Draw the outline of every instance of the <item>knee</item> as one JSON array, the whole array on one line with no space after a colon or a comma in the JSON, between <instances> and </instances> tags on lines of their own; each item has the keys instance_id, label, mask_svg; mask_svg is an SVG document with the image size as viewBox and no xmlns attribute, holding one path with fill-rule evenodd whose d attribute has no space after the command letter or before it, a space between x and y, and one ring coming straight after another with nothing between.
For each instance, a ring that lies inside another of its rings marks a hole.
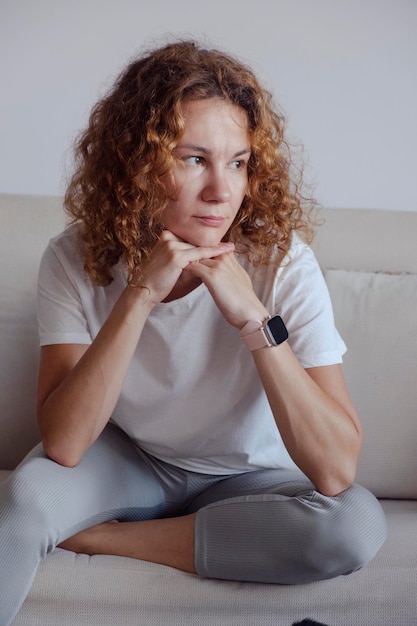
<instances>
[{"instance_id":1,"label":"knee","mask_svg":"<svg viewBox=\"0 0 417 626\"><path fill-rule=\"evenodd\" d=\"M1 486L0 493L0 541L14 547L19 554L25 554L28 559L30 554L37 562L43 559L55 546L57 542L54 513L59 497L59 483L55 481L55 488L52 493L47 479L48 469L52 462L44 457L33 457L25 460L8 478Z\"/></svg>"},{"instance_id":2,"label":"knee","mask_svg":"<svg viewBox=\"0 0 417 626\"><path fill-rule=\"evenodd\" d=\"M341 575L349 574L361 568L374 558L386 539L387 531L386 519L378 500L366 489L358 485L354 485L338 496L331 498L323 496L326 500L323 508L327 514L318 534L318 560L320 564L320 578L326 579Z\"/></svg>"},{"instance_id":3,"label":"knee","mask_svg":"<svg viewBox=\"0 0 417 626\"><path fill-rule=\"evenodd\" d=\"M35 538L36 531L49 528L50 515L59 498L58 483L54 491L50 490L51 468L54 463L44 456L35 456L27 459L13 472L3 486L2 493L2 508L15 529L15 533L20 535L22 540L31 540Z\"/></svg>"},{"instance_id":4,"label":"knee","mask_svg":"<svg viewBox=\"0 0 417 626\"><path fill-rule=\"evenodd\" d=\"M380 504L374 495L364 488L358 485L354 485L349 490L346 507L346 521L345 526L349 527L349 533L350 537L348 550L351 554L352 566L346 573L359 569L373 559L382 546L386 539L387 535L387 525L385 515Z\"/></svg>"}]
</instances>

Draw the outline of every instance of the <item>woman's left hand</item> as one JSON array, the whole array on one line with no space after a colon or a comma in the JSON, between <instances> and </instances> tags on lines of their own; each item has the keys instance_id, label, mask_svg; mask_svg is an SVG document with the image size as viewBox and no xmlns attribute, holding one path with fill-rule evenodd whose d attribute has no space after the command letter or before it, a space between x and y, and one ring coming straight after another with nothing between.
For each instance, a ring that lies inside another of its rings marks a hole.
<instances>
[{"instance_id":1,"label":"woman's left hand","mask_svg":"<svg viewBox=\"0 0 417 626\"><path fill-rule=\"evenodd\" d=\"M268 312L254 292L250 277L238 262L233 251L214 258L189 263L185 270L200 278L211 294L217 306L226 320L238 329L242 328L247 321L254 319L264 320L268 316Z\"/></svg>"}]
</instances>

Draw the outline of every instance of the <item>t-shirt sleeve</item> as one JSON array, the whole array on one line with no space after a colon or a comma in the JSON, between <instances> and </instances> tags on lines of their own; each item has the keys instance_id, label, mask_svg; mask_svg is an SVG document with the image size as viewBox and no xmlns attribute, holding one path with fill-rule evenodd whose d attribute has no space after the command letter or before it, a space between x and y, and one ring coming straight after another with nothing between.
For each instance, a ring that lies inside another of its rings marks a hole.
<instances>
[{"instance_id":1,"label":"t-shirt sleeve","mask_svg":"<svg viewBox=\"0 0 417 626\"><path fill-rule=\"evenodd\" d=\"M311 249L299 241L290 251L290 260L276 281L274 298L276 312L281 315L287 327L289 334L289 342L300 363L306 368L341 363L343 355L346 351L346 347L335 326L332 305L328 289L317 261Z\"/></svg>"},{"instance_id":2,"label":"t-shirt sleeve","mask_svg":"<svg viewBox=\"0 0 417 626\"><path fill-rule=\"evenodd\" d=\"M38 322L40 345L63 344L91 344L91 338L77 285L76 272L72 270L70 263L66 262L65 256L50 242L42 257L39 271L37 304L38 308Z\"/></svg>"}]
</instances>

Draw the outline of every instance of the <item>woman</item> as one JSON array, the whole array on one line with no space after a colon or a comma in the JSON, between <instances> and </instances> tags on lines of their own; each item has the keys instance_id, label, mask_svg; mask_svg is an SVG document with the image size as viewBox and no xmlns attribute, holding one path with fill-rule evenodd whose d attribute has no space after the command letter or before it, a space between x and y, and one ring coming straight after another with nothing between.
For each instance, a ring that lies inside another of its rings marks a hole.
<instances>
[{"instance_id":1,"label":"woman","mask_svg":"<svg viewBox=\"0 0 417 626\"><path fill-rule=\"evenodd\" d=\"M329 296L316 261L305 242L311 232L294 178L282 117L274 110L270 96L247 67L222 52L203 49L193 42L179 42L162 47L129 64L108 95L97 104L77 147L77 166L64 202L74 224L50 242L42 261L39 280L39 317L41 348L38 391L38 415L42 441L1 488L1 624L9 624L28 592L40 560L57 545L76 552L117 554L161 563L206 577L292 584L329 578L358 569L373 557L385 539L385 521L378 503L370 493L353 483L361 444L361 426L344 382L340 364L345 347L334 326Z\"/></svg>"}]
</instances>

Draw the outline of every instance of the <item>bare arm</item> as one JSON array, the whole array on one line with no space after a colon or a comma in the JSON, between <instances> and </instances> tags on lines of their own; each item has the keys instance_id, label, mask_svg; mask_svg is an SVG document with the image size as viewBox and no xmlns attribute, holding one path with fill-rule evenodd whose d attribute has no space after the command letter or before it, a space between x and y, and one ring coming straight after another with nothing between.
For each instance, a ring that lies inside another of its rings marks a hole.
<instances>
[{"instance_id":1,"label":"bare arm","mask_svg":"<svg viewBox=\"0 0 417 626\"><path fill-rule=\"evenodd\" d=\"M359 420L348 393L340 365L303 369L287 342L272 348L263 348L252 353L258 372L266 393L281 436L290 455L299 468L307 475L319 491L327 495L335 495L350 486L354 479L357 461L361 446L361 429ZM234 255L228 254L219 258L190 265L189 270L202 278L227 321L239 330L251 319L266 319L268 312L253 291L249 276L238 263Z\"/></svg>"},{"instance_id":2,"label":"bare arm","mask_svg":"<svg viewBox=\"0 0 417 626\"><path fill-rule=\"evenodd\" d=\"M120 394L124 379L143 327L152 306L147 298L147 292L141 288L136 290L127 288L122 294L95 340L90 346L76 345L54 345L42 347L41 353L38 382L38 420L44 446L48 455L57 462L67 466L75 465L104 428L110 417Z\"/></svg>"},{"instance_id":3,"label":"bare arm","mask_svg":"<svg viewBox=\"0 0 417 626\"><path fill-rule=\"evenodd\" d=\"M38 381L37 413L43 443L47 454L58 463L68 466L76 465L86 450L100 434L110 418L121 392L125 377L146 321L154 305L167 297L175 286L185 267L190 262L219 255L231 249L230 243L200 249L181 241L166 231L156 245L151 258L142 273L141 281L147 288L126 286L97 336L90 346L74 345L50 345L42 348Z\"/></svg>"},{"instance_id":4,"label":"bare arm","mask_svg":"<svg viewBox=\"0 0 417 626\"><path fill-rule=\"evenodd\" d=\"M357 461L361 446L361 428L358 417L347 391L340 365L303 369L288 344L284 343L273 348L263 348L252 353L261 379L283 440L291 456L300 469L307 475L319 491L326 495L336 495L351 485L354 480Z\"/></svg>"}]
</instances>

